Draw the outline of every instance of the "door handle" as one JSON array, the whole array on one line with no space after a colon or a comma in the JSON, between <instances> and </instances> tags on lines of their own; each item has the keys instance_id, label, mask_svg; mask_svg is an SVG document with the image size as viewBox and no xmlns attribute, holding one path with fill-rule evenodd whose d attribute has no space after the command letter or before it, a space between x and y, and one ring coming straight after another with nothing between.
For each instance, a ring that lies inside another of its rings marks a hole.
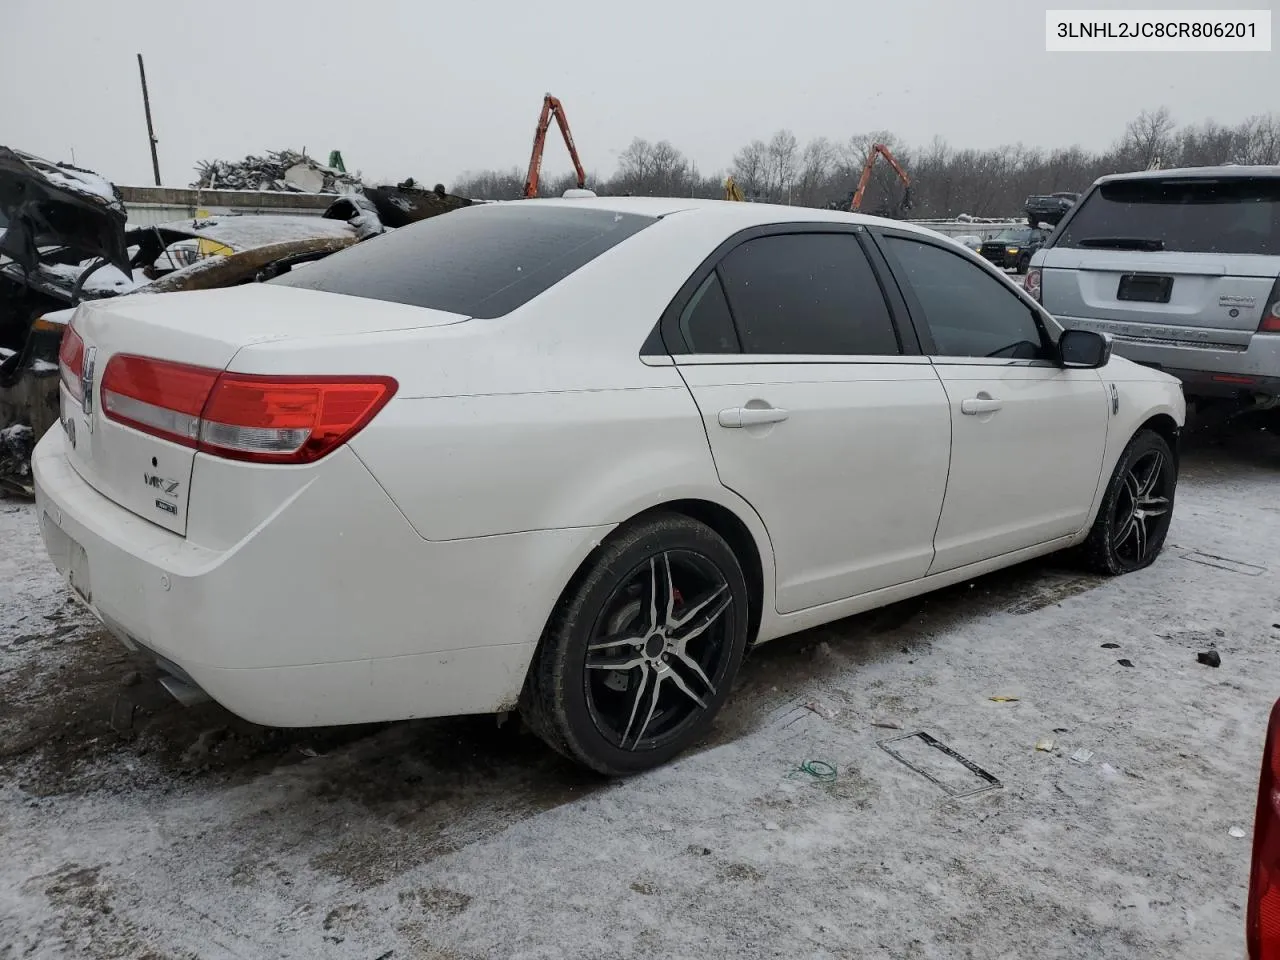
<instances>
[{"instance_id":1,"label":"door handle","mask_svg":"<svg viewBox=\"0 0 1280 960\"><path fill-rule=\"evenodd\" d=\"M961 412L966 415L978 415L988 413L993 413L1002 409L1002 401L990 397L985 394L978 397L963 400L961 404Z\"/></svg>"},{"instance_id":2,"label":"door handle","mask_svg":"<svg viewBox=\"0 0 1280 960\"><path fill-rule=\"evenodd\" d=\"M718 422L721 427L730 428L737 428L776 423L784 421L789 418L789 413L786 409L771 407L760 408L746 407L738 407L721 410L718 415Z\"/></svg>"}]
</instances>

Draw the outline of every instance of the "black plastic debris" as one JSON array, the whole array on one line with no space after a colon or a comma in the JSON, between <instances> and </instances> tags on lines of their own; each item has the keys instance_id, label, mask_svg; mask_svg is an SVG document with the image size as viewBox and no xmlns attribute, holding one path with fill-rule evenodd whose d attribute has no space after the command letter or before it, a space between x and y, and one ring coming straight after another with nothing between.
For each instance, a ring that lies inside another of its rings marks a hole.
<instances>
[{"instance_id":1,"label":"black plastic debris","mask_svg":"<svg viewBox=\"0 0 1280 960\"><path fill-rule=\"evenodd\" d=\"M1124 667L1133 667L1134 665L1128 658L1116 660L1118 664Z\"/></svg>"},{"instance_id":2,"label":"black plastic debris","mask_svg":"<svg viewBox=\"0 0 1280 960\"><path fill-rule=\"evenodd\" d=\"M939 787L952 797L965 797L1003 786L998 778L926 732L920 731L905 736L879 741L878 746L895 759Z\"/></svg>"},{"instance_id":3,"label":"black plastic debris","mask_svg":"<svg viewBox=\"0 0 1280 960\"><path fill-rule=\"evenodd\" d=\"M1101 648L1106 649L1118 649L1120 646L1120 644L1112 642L1106 642L1101 644Z\"/></svg>"},{"instance_id":4,"label":"black plastic debris","mask_svg":"<svg viewBox=\"0 0 1280 960\"><path fill-rule=\"evenodd\" d=\"M1218 668L1221 663L1221 657L1217 650L1211 650L1197 653L1197 661L1201 664L1214 668Z\"/></svg>"}]
</instances>

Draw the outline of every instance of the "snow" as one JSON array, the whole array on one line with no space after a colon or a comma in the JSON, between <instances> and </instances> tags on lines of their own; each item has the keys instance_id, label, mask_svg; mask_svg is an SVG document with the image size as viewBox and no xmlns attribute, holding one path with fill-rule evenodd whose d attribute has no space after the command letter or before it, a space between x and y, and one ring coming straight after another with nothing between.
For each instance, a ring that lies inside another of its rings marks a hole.
<instances>
[{"instance_id":1,"label":"snow","mask_svg":"<svg viewBox=\"0 0 1280 960\"><path fill-rule=\"evenodd\" d=\"M756 957L933 960L1053 956L1096 960L1239 956L1261 733L1278 684L1280 513L1274 504L1280 443L1259 432L1189 451L1169 545L1153 568L1127 577L1100 581L1058 561L1032 564L767 645L752 655L709 741L667 767L625 782L605 783L577 772L533 739L479 718L267 735L211 706L185 711L168 704L149 676L133 686L120 679L136 666L73 605L41 552L34 507L0 500L0 704L0 885L0 938L17 956L382 957ZM923 729L1000 779L1002 788L955 800L881 750L877 742ZM140 702L138 736L121 740L105 722L118 696ZM68 718L62 739L25 743L32 717L60 709ZM1182 559L1193 549L1269 568L1257 578ZM834 764L837 778L825 783L796 770L807 759ZM1213 644L1222 668L1201 667L1194 655ZM905 722L904 732L873 727L887 716Z\"/></svg>"},{"instance_id":2,"label":"snow","mask_svg":"<svg viewBox=\"0 0 1280 960\"><path fill-rule=\"evenodd\" d=\"M125 274L113 265L107 265L95 271L86 281L82 292L89 295L98 294L123 294L135 289L140 285L137 280ZM81 274L96 261L86 261L78 265L64 264L41 264L40 273L54 276L66 281L69 285L73 285Z\"/></svg>"},{"instance_id":3,"label":"snow","mask_svg":"<svg viewBox=\"0 0 1280 960\"><path fill-rule=\"evenodd\" d=\"M315 216L229 215L219 215L203 219L162 224L161 229L178 231L224 244L240 251L273 243L331 237L350 238L355 236L355 230L347 223Z\"/></svg>"},{"instance_id":4,"label":"snow","mask_svg":"<svg viewBox=\"0 0 1280 960\"><path fill-rule=\"evenodd\" d=\"M103 201L107 206L123 214L124 208L111 182L95 173L59 166L28 157L27 161L49 183L76 193Z\"/></svg>"}]
</instances>

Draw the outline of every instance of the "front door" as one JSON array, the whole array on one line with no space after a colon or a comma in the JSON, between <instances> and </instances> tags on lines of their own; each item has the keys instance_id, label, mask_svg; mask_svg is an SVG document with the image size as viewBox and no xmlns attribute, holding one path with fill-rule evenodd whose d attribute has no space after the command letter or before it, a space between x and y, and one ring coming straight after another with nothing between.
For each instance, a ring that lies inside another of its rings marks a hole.
<instances>
[{"instance_id":1,"label":"front door","mask_svg":"<svg viewBox=\"0 0 1280 960\"><path fill-rule=\"evenodd\" d=\"M1034 309L984 267L940 245L903 235L888 235L882 241L917 322L917 328L946 391L951 414L952 456L945 500L934 543L936 555L929 573L941 572L1078 533L1086 524L1100 477L1109 420L1106 389L1097 370L1063 369L1052 359L1053 351Z\"/></svg>"}]
</instances>

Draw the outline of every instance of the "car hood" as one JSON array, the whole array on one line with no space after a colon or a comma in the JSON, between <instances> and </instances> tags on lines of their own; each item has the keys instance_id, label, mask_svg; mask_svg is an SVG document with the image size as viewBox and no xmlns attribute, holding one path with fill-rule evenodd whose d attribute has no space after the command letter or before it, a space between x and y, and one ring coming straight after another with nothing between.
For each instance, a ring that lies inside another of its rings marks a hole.
<instances>
[{"instance_id":1,"label":"car hood","mask_svg":"<svg viewBox=\"0 0 1280 960\"><path fill-rule=\"evenodd\" d=\"M74 167L57 165L0 145L0 212L8 220L7 229L0 234L0 255L8 256L26 270L34 270L39 262L39 247L63 246L81 255L82 259L103 258L128 275L129 261L125 239L126 212L114 185L97 174Z\"/></svg>"}]
</instances>

